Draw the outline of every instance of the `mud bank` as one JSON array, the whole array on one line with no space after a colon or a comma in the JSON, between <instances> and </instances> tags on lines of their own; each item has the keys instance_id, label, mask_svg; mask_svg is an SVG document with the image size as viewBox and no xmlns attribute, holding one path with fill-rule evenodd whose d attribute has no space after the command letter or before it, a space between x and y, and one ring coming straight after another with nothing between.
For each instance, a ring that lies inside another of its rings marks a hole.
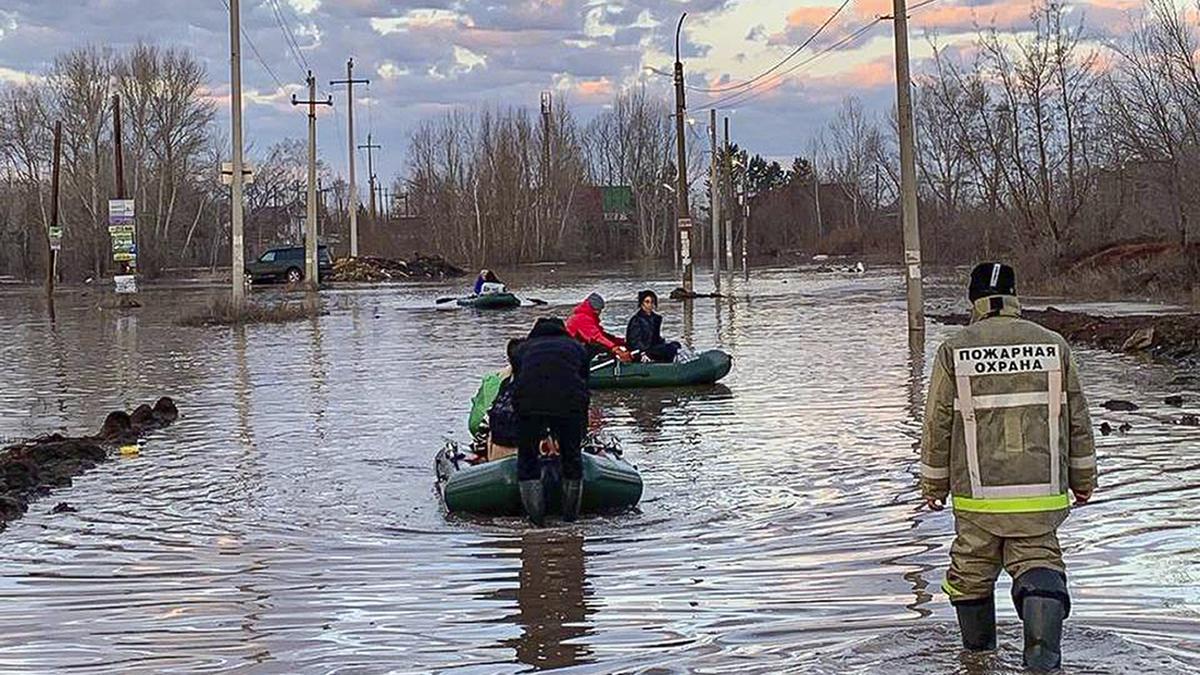
<instances>
[{"instance_id":1,"label":"mud bank","mask_svg":"<svg viewBox=\"0 0 1200 675\"><path fill-rule=\"evenodd\" d=\"M7 522L23 516L33 500L50 492L53 488L70 486L73 477L90 469L151 431L168 426L178 418L178 411L172 399L163 396L152 406L143 403L130 413L116 411L109 413L98 432L93 436L70 437L54 434L29 440L3 448L0 452L0 533L6 528ZM55 507L56 512L75 510L64 503Z\"/></svg>"},{"instance_id":2,"label":"mud bank","mask_svg":"<svg viewBox=\"0 0 1200 675\"><path fill-rule=\"evenodd\" d=\"M1136 315L1109 317L1059 310L1052 307L1045 310L1023 310L1022 316L1061 334L1069 341L1116 352L1144 353L1179 366L1200 367L1200 314L1168 315ZM967 315L930 315L932 320L951 325L965 325L968 321Z\"/></svg>"}]
</instances>

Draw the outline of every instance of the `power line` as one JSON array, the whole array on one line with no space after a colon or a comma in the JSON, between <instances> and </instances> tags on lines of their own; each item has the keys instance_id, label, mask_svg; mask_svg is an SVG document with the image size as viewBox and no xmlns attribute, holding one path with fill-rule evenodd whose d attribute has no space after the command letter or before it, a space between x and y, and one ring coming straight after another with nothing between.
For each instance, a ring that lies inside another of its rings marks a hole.
<instances>
[{"instance_id":1,"label":"power line","mask_svg":"<svg viewBox=\"0 0 1200 675\"><path fill-rule=\"evenodd\" d=\"M287 46L292 56L300 70L304 72L311 69L301 51L298 43L291 28L290 24L284 16L279 4L278 0L269 0L274 18L284 37Z\"/></svg>"},{"instance_id":2,"label":"power line","mask_svg":"<svg viewBox=\"0 0 1200 675\"><path fill-rule=\"evenodd\" d=\"M760 88L739 92L705 104L700 107L728 108L744 103L778 87L785 82L787 76L852 42L885 20L884 18L880 17L854 31L839 41L773 77L771 82Z\"/></svg>"},{"instance_id":3,"label":"power line","mask_svg":"<svg viewBox=\"0 0 1200 675\"><path fill-rule=\"evenodd\" d=\"M244 27L239 26L241 34L246 41L256 59L276 84L280 90L286 88L280 79L266 62L263 58L257 47ZM227 0L221 0L227 11L232 11Z\"/></svg>"},{"instance_id":4,"label":"power line","mask_svg":"<svg viewBox=\"0 0 1200 675\"><path fill-rule=\"evenodd\" d=\"M756 82L766 77L784 65L796 56L819 36L849 4L852 0L843 0L842 4L836 8L832 14L818 27L816 31L784 58L763 72L747 81L731 85L710 88L687 86L688 90L704 93L720 93L750 87Z\"/></svg>"}]
</instances>

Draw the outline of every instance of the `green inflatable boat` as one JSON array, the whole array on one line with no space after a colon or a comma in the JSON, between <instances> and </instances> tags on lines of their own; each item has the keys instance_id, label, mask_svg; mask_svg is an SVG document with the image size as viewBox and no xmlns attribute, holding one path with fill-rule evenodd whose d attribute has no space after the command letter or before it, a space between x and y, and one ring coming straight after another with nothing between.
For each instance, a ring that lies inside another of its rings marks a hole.
<instances>
[{"instance_id":1,"label":"green inflatable boat","mask_svg":"<svg viewBox=\"0 0 1200 675\"><path fill-rule=\"evenodd\" d=\"M505 293L490 293L473 296L465 296L457 299L457 305L464 307L472 307L476 309L496 309L511 308L520 306L521 301L518 297L511 293L503 292Z\"/></svg>"},{"instance_id":2,"label":"green inflatable boat","mask_svg":"<svg viewBox=\"0 0 1200 675\"><path fill-rule=\"evenodd\" d=\"M436 455L435 464L439 490L448 511L452 513L468 513L491 516L523 516L518 486L516 456L511 456L497 461L470 465L455 443L449 443ZM643 485L638 469L616 454L585 451L583 455L583 479L584 485L581 510L586 513L619 511L635 506L642 496ZM556 514L561 512L561 478L558 459L543 457L542 477L545 488L547 514Z\"/></svg>"},{"instance_id":3,"label":"green inflatable boat","mask_svg":"<svg viewBox=\"0 0 1200 675\"><path fill-rule=\"evenodd\" d=\"M720 350L709 350L699 354L691 361L672 363L633 363L623 364L611 358L599 357L593 364L589 380L590 388L595 389L668 387L710 384L715 383L730 372L732 365L732 356Z\"/></svg>"}]
</instances>

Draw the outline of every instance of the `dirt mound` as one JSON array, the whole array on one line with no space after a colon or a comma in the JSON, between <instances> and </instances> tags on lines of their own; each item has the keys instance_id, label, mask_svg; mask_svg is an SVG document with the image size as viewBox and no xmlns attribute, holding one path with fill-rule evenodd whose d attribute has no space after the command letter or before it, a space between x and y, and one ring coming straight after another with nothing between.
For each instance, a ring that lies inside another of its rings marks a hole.
<instances>
[{"instance_id":1,"label":"dirt mound","mask_svg":"<svg viewBox=\"0 0 1200 675\"><path fill-rule=\"evenodd\" d=\"M168 426L178 418L178 410L172 398L162 397L153 406L142 404L131 415L123 411L112 411L106 418L98 433L92 436L70 437L54 434L25 441L0 450L0 532L8 522L23 515L31 501L50 492L52 488L70 486L73 477L90 469L106 459L119 447L137 442L138 438L152 430Z\"/></svg>"},{"instance_id":2,"label":"dirt mound","mask_svg":"<svg viewBox=\"0 0 1200 675\"><path fill-rule=\"evenodd\" d=\"M334 262L334 269L328 280L338 282L382 282L415 279L423 280L452 278L466 275L466 271L450 263L440 256L423 256L417 253L411 261L395 260L386 258L367 256L360 256L356 258L341 258Z\"/></svg>"},{"instance_id":3,"label":"dirt mound","mask_svg":"<svg viewBox=\"0 0 1200 675\"><path fill-rule=\"evenodd\" d=\"M1200 314L1160 315L1136 315L1109 317L1059 310L1052 307L1044 311L1024 310L1022 316L1057 332L1069 341L1117 352L1145 352L1175 363L1192 363L1200 361ZM954 325L963 325L967 323L966 315L938 315L929 317L939 322Z\"/></svg>"}]
</instances>

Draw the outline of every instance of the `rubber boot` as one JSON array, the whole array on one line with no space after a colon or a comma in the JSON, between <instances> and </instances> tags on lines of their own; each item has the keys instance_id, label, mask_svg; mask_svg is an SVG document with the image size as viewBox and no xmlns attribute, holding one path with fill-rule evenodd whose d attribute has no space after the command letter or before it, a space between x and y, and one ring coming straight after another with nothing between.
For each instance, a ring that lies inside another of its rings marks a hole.
<instances>
[{"instance_id":1,"label":"rubber boot","mask_svg":"<svg viewBox=\"0 0 1200 675\"><path fill-rule=\"evenodd\" d=\"M995 597L988 598L955 603L956 611L964 648L970 651L990 651L996 649Z\"/></svg>"},{"instance_id":2,"label":"rubber boot","mask_svg":"<svg viewBox=\"0 0 1200 675\"><path fill-rule=\"evenodd\" d=\"M1015 607L1024 626L1024 645L1023 660L1027 669L1041 672L1055 670L1061 666L1061 637L1063 620L1070 615L1070 600L1064 573L1048 568L1034 568L1022 574L1014 580L1012 593Z\"/></svg>"},{"instance_id":3,"label":"rubber boot","mask_svg":"<svg viewBox=\"0 0 1200 675\"><path fill-rule=\"evenodd\" d=\"M535 526L540 527L544 525L545 517L545 505L543 482L539 479L519 481L519 490L522 505L528 518Z\"/></svg>"},{"instance_id":4,"label":"rubber boot","mask_svg":"<svg viewBox=\"0 0 1200 675\"><path fill-rule=\"evenodd\" d=\"M1065 610L1063 603L1055 598L1036 596L1026 596L1023 603L1024 645L1024 664L1026 668L1036 672L1044 672L1058 669L1061 664L1061 636Z\"/></svg>"},{"instance_id":5,"label":"rubber boot","mask_svg":"<svg viewBox=\"0 0 1200 675\"><path fill-rule=\"evenodd\" d=\"M583 485L581 480L564 480L562 484L562 518L564 522L574 522L577 518L580 511L583 489Z\"/></svg>"}]
</instances>

